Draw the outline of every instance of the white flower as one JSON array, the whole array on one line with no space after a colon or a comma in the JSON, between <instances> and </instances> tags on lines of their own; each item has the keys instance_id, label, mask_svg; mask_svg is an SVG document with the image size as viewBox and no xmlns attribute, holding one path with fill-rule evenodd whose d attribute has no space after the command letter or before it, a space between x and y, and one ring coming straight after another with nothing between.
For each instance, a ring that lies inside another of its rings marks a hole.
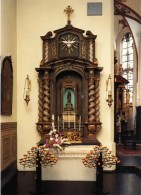
<instances>
[{"instance_id":1,"label":"white flower","mask_svg":"<svg viewBox=\"0 0 141 195\"><path fill-rule=\"evenodd\" d=\"M51 142L53 139L51 136L50 138Z\"/></svg>"},{"instance_id":2,"label":"white flower","mask_svg":"<svg viewBox=\"0 0 141 195\"><path fill-rule=\"evenodd\" d=\"M62 150L64 149L58 144L53 144L54 147L58 147L61 151Z\"/></svg>"},{"instance_id":3,"label":"white flower","mask_svg":"<svg viewBox=\"0 0 141 195\"><path fill-rule=\"evenodd\" d=\"M68 141L69 140L65 138L60 141L63 143Z\"/></svg>"},{"instance_id":4,"label":"white flower","mask_svg":"<svg viewBox=\"0 0 141 195\"><path fill-rule=\"evenodd\" d=\"M56 137L55 141L58 142L58 139Z\"/></svg>"},{"instance_id":5,"label":"white flower","mask_svg":"<svg viewBox=\"0 0 141 195\"><path fill-rule=\"evenodd\" d=\"M55 136L57 139L58 135L58 134L56 134Z\"/></svg>"},{"instance_id":6,"label":"white flower","mask_svg":"<svg viewBox=\"0 0 141 195\"><path fill-rule=\"evenodd\" d=\"M53 128L53 132L56 132L58 130L54 129Z\"/></svg>"}]
</instances>

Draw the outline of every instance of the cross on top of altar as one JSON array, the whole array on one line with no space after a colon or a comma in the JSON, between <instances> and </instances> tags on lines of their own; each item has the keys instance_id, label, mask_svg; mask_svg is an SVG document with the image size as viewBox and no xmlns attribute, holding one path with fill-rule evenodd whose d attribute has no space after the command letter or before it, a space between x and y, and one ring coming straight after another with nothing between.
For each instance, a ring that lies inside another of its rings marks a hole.
<instances>
[{"instance_id":1,"label":"cross on top of altar","mask_svg":"<svg viewBox=\"0 0 141 195\"><path fill-rule=\"evenodd\" d=\"M65 11L68 18L68 24L70 21L70 17L71 15L74 11L71 6L68 6L65 10L64 8L64 13Z\"/></svg>"}]
</instances>

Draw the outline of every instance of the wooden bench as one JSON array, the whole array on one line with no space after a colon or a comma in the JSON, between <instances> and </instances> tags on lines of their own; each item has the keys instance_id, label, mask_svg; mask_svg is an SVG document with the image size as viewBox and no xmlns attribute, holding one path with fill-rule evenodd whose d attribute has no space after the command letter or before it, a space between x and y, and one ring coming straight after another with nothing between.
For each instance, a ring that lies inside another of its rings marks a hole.
<instances>
[{"instance_id":1,"label":"wooden bench","mask_svg":"<svg viewBox=\"0 0 141 195\"><path fill-rule=\"evenodd\" d=\"M132 147L132 149L136 150L136 141L134 140L125 140L124 145L124 149L129 149L127 148Z\"/></svg>"}]
</instances>

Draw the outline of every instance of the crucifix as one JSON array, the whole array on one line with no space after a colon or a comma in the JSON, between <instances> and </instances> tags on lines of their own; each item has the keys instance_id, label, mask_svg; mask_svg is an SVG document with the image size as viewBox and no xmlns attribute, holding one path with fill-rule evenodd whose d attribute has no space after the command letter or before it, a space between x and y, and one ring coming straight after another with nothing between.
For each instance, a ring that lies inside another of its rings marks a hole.
<instances>
[{"instance_id":1,"label":"crucifix","mask_svg":"<svg viewBox=\"0 0 141 195\"><path fill-rule=\"evenodd\" d=\"M70 17L71 15L74 11L71 6L69 6L63 11L67 13L66 14L68 18L68 23L70 23Z\"/></svg>"}]
</instances>

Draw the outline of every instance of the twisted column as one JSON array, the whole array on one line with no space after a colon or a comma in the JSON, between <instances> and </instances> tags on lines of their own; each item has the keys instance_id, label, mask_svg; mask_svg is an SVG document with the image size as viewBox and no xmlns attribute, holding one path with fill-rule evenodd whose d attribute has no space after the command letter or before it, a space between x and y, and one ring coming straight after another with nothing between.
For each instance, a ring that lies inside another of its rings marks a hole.
<instances>
[{"instance_id":1,"label":"twisted column","mask_svg":"<svg viewBox=\"0 0 141 195\"><path fill-rule=\"evenodd\" d=\"M99 79L95 79L95 122L99 122L100 120L100 103L99 96L100 98L99 91Z\"/></svg>"},{"instance_id":2,"label":"twisted column","mask_svg":"<svg viewBox=\"0 0 141 195\"><path fill-rule=\"evenodd\" d=\"M90 122L94 122L95 118L95 114L94 116L95 112L95 106L94 99L95 101L94 96L94 75L93 70L90 70L89 73L89 90L88 88L89 94L88 93L89 99L89 105L88 120Z\"/></svg>"},{"instance_id":3,"label":"twisted column","mask_svg":"<svg viewBox=\"0 0 141 195\"><path fill-rule=\"evenodd\" d=\"M93 58L93 41L91 39L90 43L89 56L89 60L91 61L95 60Z\"/></svg>"},{"instance_id":4,"label":"twisted column","mask_svg":"<svg viewBox=\"0 0 141 195\"><path fill-rule=\"evenodd\" d=\"M44 74L43 83L43 96L44 94L43 100L44 104L43 102L43 121L45 122L49 122L49 118L50 114L49 116L50 110L50 106L49 108L50 102L49 97L50 99L49 88L49 76L47 70Z\"/></svg>"},{"instance_id":5,"label":"twisted column","mask_svg":"<svg viewBox=\"0 0 141 195\"><path fill-rule=\"evenodd\" d=\"M41 122L42 122L43 118L43 96L44 98L43 93L43 80L40 78L38 81L39 90L39 94L38 99L39 97L38 104L38 121Z\"/></svg>"},{"instance_id":6,"label":"twisted column","mask_svg":"<svg viewBox=\"0 0 141 195\"><path fill-rule=\"evenodd\" d=\"M48 42L46 40L44 48L44 61L47 62L48 60Z\"/></svg>"}]
</instances>

